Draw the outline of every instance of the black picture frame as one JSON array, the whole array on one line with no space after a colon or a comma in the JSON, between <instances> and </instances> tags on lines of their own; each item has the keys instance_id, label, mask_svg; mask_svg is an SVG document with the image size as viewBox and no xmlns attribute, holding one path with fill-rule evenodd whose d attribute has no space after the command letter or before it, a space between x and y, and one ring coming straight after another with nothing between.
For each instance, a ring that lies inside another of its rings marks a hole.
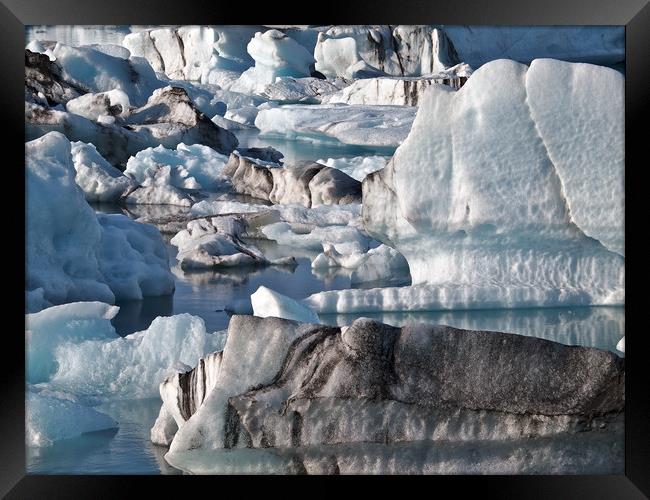
<instances>
[{"instance_id":1,"label":"black picture frame","mask_svg":"<svg viewBox=\"0 0 650 500\"><path fill-rule=\"evenodd\" d=\"M640 177L645 166L646 141L644 127L650 108L650 6L646 0L519 0L450 0L428 3L421 0L331 0L318 4L294 1L272 2L258 6L252 3L208 2L197 0L156 1L152 0L0 0L0 44L2 76L0 80L0 106L4 119L4 150L15 154L13 162L4 165L3 172L11 175L11 191L24 201L24 176L17 166L24 162L24 125L23 96L25 26L37 24L142 24L153 25L206 24L370 24L559 25L624 25L626 33L626 174L626 260L633 272L626 272L626 347L625 476L438 476L406 479L422 486L436 487L441 483L452 488L456 495L471 489L478 495L505 498L644 498L650 495L650 378L644 362L644 330L636 325L641 322L644 296L633 291L642 287L643 242L636 243L645 228L634 219L644 215L643 195L634 191L644 186ZM79 497L116 498L134 493L136 487L144 487L149 495L160 489L167 494L193 494L192 488L209 484L214 493L243 481L238 477L136 476L48 476L26 475L24 434L24 343L19 331L24 322L24 297L17 284L24 279L24 268L14 265L4 273L10 278L8 287L16 301L16 307L7 307L3 312L17 320L16 328L4 327L0 421L0 494L8 498ZM291 493L280 482L287 478L243 478L247 494L252 486L279 486L278 492ZM16 254L10 262L20 262L24 257L24 245L7 243ZM24 221L13 213L15 228L7 229L15 235ZM334 481L362 480L366 483L374 478L328 478L319 480ZM397 478L375 477L380 487ZM313 478L297 479L312 482Z\"/></svg>"}]
</instances>

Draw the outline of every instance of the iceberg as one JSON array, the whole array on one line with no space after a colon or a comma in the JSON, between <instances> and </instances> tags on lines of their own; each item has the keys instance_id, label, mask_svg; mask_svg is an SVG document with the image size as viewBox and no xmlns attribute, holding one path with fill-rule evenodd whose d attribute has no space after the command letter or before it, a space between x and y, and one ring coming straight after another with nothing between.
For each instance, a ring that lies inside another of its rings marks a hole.
<instances>
[{"instance_id":1,"label":"iceberg","mask_svg":"<svg viewBox=\"0 0 650 500\"><path fill-rule=\"evenodd\" d=\"M172 294L175 282L169 270L167 253L160 233L154 227L135 222L122 215L96 215L86 201L83 192L75 182L76 172L73 166L70 142L61 133L53 132L26 144L26 216L29 222L26 228L26 288L28 292L42 289L40 293L43 305L88 300L113 303L117 300L140 299L144 296Z\"/></svg>"},{"instance_id":2,"label":"iceberg","mask_svg":"<svg viewBox=\"0 0 650 500\"><path fill-rule=\"evenodd\" d=\"M154 148L148 148L139 152L128 160L124 173L132 177L140 183L144 182L148 172L155 172L162 166L169 166L171 175L170 180L171 185L185 189L201 189L209 191L214 191L222 185L221 171L228 160L227 156L219 153L207 146L200 144L187 145L181 142L175 149L168 149L161 145Z\"/></svg>"},{"instance_id":3,"label":"iceberg","mask_svg":"<svg viewBox=\"0 0 650 500\"><path fill-rule=\"evenodd\" d=\"M94 145L78 141L71 143L72 162L76 171L75 182L83 190L86 200L90 202L116 202L123 196L136 187L136 183L112 165L101 156Z\"/></svg>"},{"instance_id":4,"label":"iceberg","mask_svg":"<svg viewBox=\"0 0 650 500\"><path fill-rule=\"evenodd\" d=\"M57 393L51 394L46 391L38 391L29 389L26 393L25 408L26 412L25 433L26 445L32 447L40 447L49 446L58 441L75 437L85 433L117 428L119 424L107 415L87 406L80 404L72 398L67 398Z\"/></svg>"},{"instance_id":5,"label":"iceberg","mask_svg":"<svg viewBox=\"0 0 650 500\"><path fill-rule=\"evenodd\" d=\"M255 62L254 66L243 72L237 81L231 86L229 90L252 94L259 94L264 91L266 85L274 83L278 77L309 77L315 62L314 57L307 50L285 34L278 30L273 29L262 32L257 32L247 45L247 51Z\"/></svg>"},{"instance_id":6,"label":"iceberg","mask_svg":"<svg viewBox=\"0 0 650 500\"><path fill-rule=\"evenodd\" d=\"M270 201L275 204L299 204L308 208L323 205L330 205L356 203L360 201L360 183L341 171L318 163L307 161L299 161L283 166L265 164L259 160L245 157L233 153L222 172L230 181L235 192Z\"/></svg>"},{"instance_id":7,"label":"iceberg","mask_svg":"<svg viewBox=\"0 0 650 500\"><path fill-rule=\"evenodd\" d=\"M364 156L348 157L321 159L317 160L318 163L340 170L356 180L361 181L369 174L382 169L385 167L390 157L374 155L376 156Z\"/></svg>"},{"instance_id":8,"label":"iceberg","mask_svg":"<svg viewBox=\"0 0 650 500\"><path fill-rule=\"evenodd\" d=\"M120 121L100 119L96 122L76 114L44 106L38 103L25 101L26 138L31 140L53 131L64 133L71 140L94 144L101 155L114 165L126 164L129 158L144 149L161 145L167 148L174 148L181 143L188 145L200 143L226 155L236 148L238 143L237 138L230 132L221 128L195 107L184 88L168 86L155 91L143 107L132 109L129 115Z\"/></svg>"},{"instance_id":9,"label":"iceberg","mask_svg":"<svg viewBox=\"0 0 650 500\"><path fill-rule=\"evenodd\" d=\"M170 243L178 248L177 260L183 270L192 269L208 269L248 265L295 265L296 261L292 257L275 260L268 260L259 249L252 245L244 243L241 238L249 228L262 224L267 224L278 220L276 212L256 214L227 215L195 219L188 222L186 229L182 230L171 239Z\"/></svg>"},{"instance_id":10,"label":"iceberg","mask_svg":"<svg viewBox=\"0 0 650 500\"><path fill-rule=\"evenodd\" d=\"M72 393L82 398L104 400L149 398L158 396L158 384L168 376L176 372L178 364L194 366L198 360L219 347L223 341L221 336L207 333L202 319L188 314L180 314L169 317L156 317L147 330L112 339L62 343L55 348L54 353L57 369L47 383L48 389Z\"/></svg>"},{"instance_id":11,"label":"iceberg","mask_svg":"<svg viewBox=\"0 0 650 500\"><path fill-rule=\"evenodd\" d=\"M266 318L267 317L274 317L300 321L306 323L320 323L318 316L307 307L297 301L261 285L250 297L253 309L254 316Z\"/></svg>"},{"instance_id":12,"label":"iceberg","mask_svg":"<svg viewBox=\"0 0 650 500\"><path fill-rule=\"evenodd\" d=\"M127 59L112 56L89 47L72 47L58 42L52 52L55 62L61 69L61 77L72 85L85 90L85 92L98 93L119 89L127 95L130 103L136 106L143 106L154 90L163 86L156 76L154 71L146 60L138 57Z\"/></svg>"},{"instance_id":13,"label":"iceberg","mask_svg":"<svg viewBox=\"0 0 650 500\"><path fill-rule=\"evenodd\" d=\"M48 381L57 370L57 364L54 354L57 347L63 343L70 342L78 343L87 340L93 340L114 339L118 337L110 321L119 312L119 307L99 302L78 302L50 307L39 312L26 315L26 379L28 383L35 384Z\"/></svg>"},{"instance_id":14,"label":"iceberg","mask_svg":"<svg viewBox=\"0 0 650 500\"><path fill-rule=\"evenodd\" d=\"M115 89L107 92L91 93L84 94L76 98L69 100L66 104L66 111L79 115L94 121L101 119L115 120L115 117L122 117L129 114L130 106L128 95L119 89Z\"/></svg>"},{"instance_id":15,"label":"iceberg","mask_svg":"<svg viewBox=\"0 0 650 500\"><path fill-rule=\"evenodd\" d=\"M333 104L307 105L291 104L260 110L254 124L261 132L262 136L275 136L291 139L297 139L315 142L331 142L349 145L395 148L401 144L408 135L416 113L415 108L403 106L372 106Z\"/></svg>"},{"instance_id":16,"label":"iceberg","mask_svg":"<svg viewBox=\"0 0 650 500\"><path fill-rule=\"evenodd\" d=\"M385 168L366 177L363 182L363 224L369 235L397 249L407 259L414 287L316 293L305 302L317 312L390 310L394 311L582 305L619 305L624 303L624 258L621 253L623 238L623 135L623 76L611 68L547 60L535 60L530 67L513 61L497 60L480 67L459 91L432 85L424 96L410 134ZM567 90L541 93L559 73L573 76L562 79ZM603 196L585 196L593 190Z\"/></svg>"},{"instance_id":17,"label":"iceberg","mask_svg":"<svg viewBox=\"0 0 650 500\"><path fill-rule=\"evenodd\" d=\"M348 472L391 469L396 451L412 452L419 446L437 449L436 442L443 441L449 446L505 446L514 439L518 447L522 438L531 446L544 446L544 439L554 438L555 446L567 447L553 467L558 470L574 470L577 466L572 457L586 442L617 458L615 443L623 441L621 411L624 406L624 361L613 353L595 348L566 346L541 339L497 332L461 330L445 326L409 325L398 329L362 317L347 327L330 327L274 318L233 316L217 370L211 370L210 391L197 391L201 364L197 365L188 384L174 384L175 396L164 399L167 414L183 413L183 420L164 458L174 466L193 473L219 472L240 470L232 461L245 452L265 472L300 471L346 468ZM531 471L548 468L548 458L544 452L522 459ZM408 472L421 471L422 462L415 457L401 466ZM485 472L495 469L488 453L480 465ZM446 458L438 456L425 459L442 468ZM579 467L602 462L600 453ZM239 462L239 467L246 470L248 459Z\"/></svg>"},{"instance_id":18,"label":"iceberg","mask_svg":"<svg viewBox=\"0 0 650 500\"><path fill-rule=\"evenodd\" d=\"M376 76L384 75L401 76L419 76L442 71L461 63L453 45L443 30L430 26L398 26L393 29L388 25L358 26L334 26L324 32L319 33L314 52L316 61L315 69L328 77L363 78L372 73Z\"/></svg>"}]
</instances>

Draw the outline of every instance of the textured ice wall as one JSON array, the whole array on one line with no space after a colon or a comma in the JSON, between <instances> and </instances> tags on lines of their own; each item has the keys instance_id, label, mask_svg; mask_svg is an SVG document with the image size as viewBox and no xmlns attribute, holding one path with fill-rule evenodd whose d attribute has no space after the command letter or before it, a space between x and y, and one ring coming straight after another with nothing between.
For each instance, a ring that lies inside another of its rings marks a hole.
<instances>
[{"instance_id":1,"label":"textured ice wall","mask_svg":"<svg viewBox=\"0 0 650 500\"><path fill-rule=\"evenodd\" d=\"M366 177L363 184L363 217L367 232L398 249L408 260L414 288L322 292L306 300L317 312L391 310L417 310L568 305L622 304L624 300L623 214L624 196L623 75L609 68L544 59L533 61L531 67L509 60L494 61L482 66L458 92L434 84L424 97L411 131L387 167Z\"/></svg>"}]
</instances>

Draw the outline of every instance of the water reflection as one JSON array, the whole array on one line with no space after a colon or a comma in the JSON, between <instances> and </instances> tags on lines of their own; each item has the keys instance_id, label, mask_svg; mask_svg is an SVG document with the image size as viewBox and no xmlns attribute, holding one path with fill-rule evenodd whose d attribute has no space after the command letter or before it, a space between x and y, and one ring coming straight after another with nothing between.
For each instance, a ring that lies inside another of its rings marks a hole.
<instances>
[{"instance_id":1,"label":"water reflection","mask_svg":"<svg viewBox=\"0 0 650 500\"><path fill-rule=\"evenodd\" d=\"M151 399L105 403L96 409L109 415L119 423L119 428L115 430L90 433L76 438L60 441L49 447L41 448L27 448L27 469L30 474L177 474L181 473L165 462L163 456L167 450L153 445L150 440L150 430L159 412L161 401L155 397Z\"/></svg>"},{"instance_id":2,"label":"water reflection","mask_svg":"<svg viewBox=\"0 0 650 500\"><path fill-rule=\"evenodd\" d=\"M623 307L568 307L562 308L513 309L509 310L438 311L426 312L400 312L341 314L324 314L318 315L324 323L335 325L344 325L361 316L372 318L397 327L412 323L442 324L465 329L509 332L551 340L570 345L580 345L607 349L621 355L615 348L618 341L623 337L625 330L625 311Z\"/></svg>"}]
</instances>

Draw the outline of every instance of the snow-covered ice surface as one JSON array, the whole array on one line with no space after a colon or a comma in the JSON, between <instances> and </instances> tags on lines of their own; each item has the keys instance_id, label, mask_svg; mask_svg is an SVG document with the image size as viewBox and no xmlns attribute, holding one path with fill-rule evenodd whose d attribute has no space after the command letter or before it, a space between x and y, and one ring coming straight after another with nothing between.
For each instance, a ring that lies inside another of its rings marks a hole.
<instances>
[{"instance_id":1,"label":"snow-covered ice surface","mask_svg":"<svg viewBox=\"0 0 650 500\"><path fill-rule=\"evenodd\" d=\"M254 124L265 135L272 135L309 141L337 141L344 144L393 148L399 146L409 133L416 111L413 107L393 106L370 106L335 104L324 104L320 105L286 105L260 110Z\"/></svg>"}]
</instances>

